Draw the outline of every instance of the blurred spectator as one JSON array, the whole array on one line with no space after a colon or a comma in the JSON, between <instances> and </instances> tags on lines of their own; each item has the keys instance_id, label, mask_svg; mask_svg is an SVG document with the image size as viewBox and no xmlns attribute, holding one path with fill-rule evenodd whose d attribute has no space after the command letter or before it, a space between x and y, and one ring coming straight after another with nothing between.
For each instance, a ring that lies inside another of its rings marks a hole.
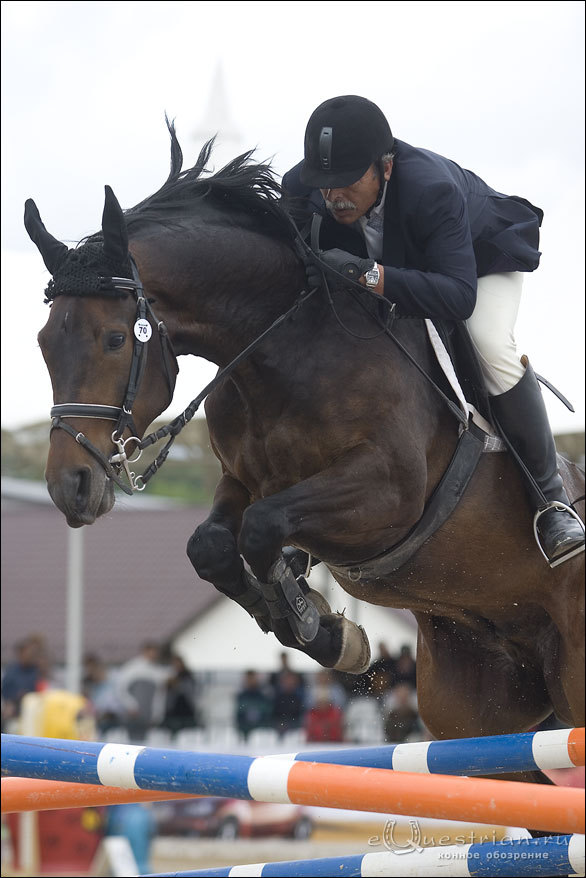
<instances>
[{"instance_id":1,"label":"blurred spectator","mask_svg":"<svg viewBox=\"0 0 586 878\"><path fill-rule=\"evenodd\" d=\"M417 698L414 690L408 682L396 684L388 695L383 706L385 739L389 743L401 743L414 736L421 737L423 730L419 717L417 706Z\"/></svg>"},{"instance_id":2,"label":"blurred spectator","mask_svg":"<svg viewBox=\"0 0 586 878\"><path fill-rule=\"evenodd\" d=\"M348 697L344 688L334 675L332 671L324 668L315 675L304 702L305 709L308 710L315 706L318 697L323 700L324 689L327 694L327 699L331 704L343 709L347 703Z\"/></svg>"},{"instance_id":3,"label":"blurred spectator","mask_svg":"<svg viewBox=\"0 0 586 878\"><path fill-rule=\"evenodd\" d=\"M344 689L349 699L370 695L370 678L369 671L359 674L354 674L338 671L334 671L335 677Z\"/></svg>"},{"instance_id":4,"label":"blurred spectator","mask_svg":"<svg viewBox=\"0 0 586 878\"><path fill-rule=\"evenodd\" d=\"M43 656L44 644L40 643L38 638L34 635L18 642L15 647L15 661L7 666L2 682L2 729L6 722L17 718L20 712L21 702L24 695L30 692L42 691L47 685L44 655Z\"/></svg>"},{"instance_id":5,"label":"blurred spectator","mask_svg":"<svg viewBox=\"0 0 586 878\"><path fill-rule=\"evenodd\" d=\"M378 646L379 650L379 657L370 665L369 673L373 672L386 674L389 682L388 688L392 688L395 682L395 678L397 658L393 657L385 643L381 641Z\"/></svg>"},{"instance_id":6,"label":"blurred spectator","mask_svg":"<svg viewBox=\"0 0 586 878\"><path fill-rule=\"evenodd\" d=\"M140 655L123 665L117 676L118 692L124 708L123 723L127 729L131 740L142 741L148 730L161 724L164 718L167 681L172 672L169 667L162 666L159 661L160 653L159 645L151 640L143 644Z\"/></svg>"},{"instance_id":7,"label":"blurred spectator","mask_svg":"<svg viewBox=\"0 0 586 878\"><path fill-rule=\"evenodd\" d=\"M289 656L287 652L282 652L280 655L281 668L277 671L270 674L269 681L271 687L276 695L282 687L282 680L288 680L290 674L295 674L298 681L299 693L302 699L305 700L305 688L306 684L303 675L296 672L290 667L289 660Z\"/></svg>"},{"instance_id":8,"label":"blurred spectator","mask_svg":"<svg viewBox=\"0 0 586 878\"><path fill-rule=\"evenodd\" d=\"M272 700L261 685L259 675L253 670L247 670L244 675L243 686L236 696L235 714L236 726L246 739L252 730L263 727L272 727L273 709Z\"/></svg>"},{"instance_id":9,"label":"blurred spectator","mask_svg":"<svg viewBox=\"0 0 586 878\"><path fill-rule=\"evenodd\" d=\"M313 700L313 706L305 713L304 724L307 742L340 742L344 740L344 712L341 705L333 703L331 698L332 688L325 685L319 685L315 690Z\"/></svg>"},{"instance_id":10,"label":"blurred spectator","mask_svg":"<svg viewBox=\"0 0 586 878\"><path fill-rule=\"evenodd\" d=\"M89 699L94 708L95 720L98 732L102 734L113 728L120 726L123 722L124 706L119 693L115 672L107 668L103 661L97 656L93 654L87 654L84 658L83 694Z\"/></svg>"},{"instance_id":11,"label":"blurred spectator","mask_svg":"<svg viewBox=\"0 0 586 878\"><path fill-rule=\"evenodd\" d=\"M23 697L21 715L23 725L22 734L52 738L82 740L96 740L96 723L92 704L86 696L66 690L53 688L37 693L28 693Z\"/></svg>"},{"instance_id":12,"label":"blurred spectator","mask_svg":"<svg viewBox=\"0 0 586 878\"><path fill-rule=\"evenodd\" d=\"M180 656L173 654L171 658L172 674L166 682L166 695L165 712L162 725L174 733L182 729L196 727L202 725L196 701L196 692L197 688L195 678Z\"/></svg>"},{"instance_id":13,"label":"blurred spectator","mask_svg":"<svg viewBox=\"0 0 586 878\"><path fill-rule=\"evenodd\" d=\"M299 674L290 671L280 674L279 686L275 691L273 699L273 724L280 737L289 731L301 728L304 711L304 689Z\"/></svg>"},{"instance_id":14,"label":"blurred spectator","mask_svg":"<svg viewBox=\"0 0 586 878\"><path fill-rule=\"evenodd\" d=\"M413 656L409 645L402 645L400 653L396 660L393 685L400 683L408 683L414 690L416 687L416 662Z\"/></svg>"},{"instance_id":15,"label":"blurred spectator","mask_svg":"<svg viewBox=\"0 0 586 878\"><path fill-rule=\"evenodd\" d=\"M33 633L26 638L37 653L37 663L39 670L39 677L36 690L40 692L51 688L57 684L52 671L52 665L47 646L45 636L39 633Z\"/></svg>"},{"instance_id":16,"label":"blurred spectator","mask_svg":"<svg viewBox=\"0 0 586 878\"><path fill-rule=\"evenodd\" d=\"M106 836L122 836L129 842L141 875L147 874L152 871L150 863L150 851L153 838L156 833L156 824L151 805L147 803L135 803L109 806L107 813L106 828Z\"/></svg>"}]
</instances>

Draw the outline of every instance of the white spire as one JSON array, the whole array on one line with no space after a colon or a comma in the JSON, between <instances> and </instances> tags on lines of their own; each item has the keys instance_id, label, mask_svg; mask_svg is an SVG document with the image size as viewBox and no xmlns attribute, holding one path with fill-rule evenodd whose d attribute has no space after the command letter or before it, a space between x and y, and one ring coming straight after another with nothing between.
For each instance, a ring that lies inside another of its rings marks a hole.
<instances>
[{"instance_id":1,"label":"white spire","mask_svg":"<svg viewBox=\"0 0 586 878\"><path fill-rule=\"evenodd\" d=\"M240 153L244 152L245 148L242 144L242 137L231 116L227 94L222 63L218 61L212 80L211 87L205 111L201 120L194 130L193 137L201 147L206 140L216 135L215 145L212 155L213 167L218 169Z\"/></svg>"}]
</instances>

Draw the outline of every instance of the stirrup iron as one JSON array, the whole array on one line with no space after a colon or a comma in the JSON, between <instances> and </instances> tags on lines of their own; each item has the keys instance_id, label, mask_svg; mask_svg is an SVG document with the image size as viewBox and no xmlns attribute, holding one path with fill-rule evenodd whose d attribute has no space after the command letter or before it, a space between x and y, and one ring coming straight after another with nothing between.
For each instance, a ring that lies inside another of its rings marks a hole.
<instances>
[{"instance_id":1,"label":"stirrup iron","mask_svg":"<svg viewBox=\"0 0 586 878\"><path fill-rule=\"evenodd\" d=\"M534 516L533 523L534 536L538 547L541 553L551 568L555 568L561 564L584 551L584 545L573 550L553 560L549 558L541 543L538 531L538 522L542 515L552 509L558 509L569 513L580 525L584 534L585 528L584 523L580 517L573 508L559 501L551 501L546 505L537 510Z\"/></svg>"}]
</instances>

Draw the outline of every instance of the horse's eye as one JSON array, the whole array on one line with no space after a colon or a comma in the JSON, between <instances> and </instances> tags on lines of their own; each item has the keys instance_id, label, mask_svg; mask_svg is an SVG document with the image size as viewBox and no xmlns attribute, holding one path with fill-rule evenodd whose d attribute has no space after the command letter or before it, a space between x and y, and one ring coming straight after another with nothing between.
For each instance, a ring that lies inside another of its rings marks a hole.
<instances>
[{"instance_id":1,"label":"horse's eye","mask_svg":"<svg viewBox=\"0 0 586 878\"><path fill-rule=\"evenodd\" d=\"M108 347L111 349L116 349L124 346L126 336L122 333L114 333L109 336L108 341Z\"/></svg>"}]
</instances>

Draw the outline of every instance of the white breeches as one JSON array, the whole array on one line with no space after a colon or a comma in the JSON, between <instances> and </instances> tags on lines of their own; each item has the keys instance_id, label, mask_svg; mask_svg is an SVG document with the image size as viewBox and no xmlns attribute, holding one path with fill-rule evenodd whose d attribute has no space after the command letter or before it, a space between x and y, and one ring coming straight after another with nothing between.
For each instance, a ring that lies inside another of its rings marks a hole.
<instances>
[{"instance_id":1,"label":"white breeches","mask_svg":"<svg viewBox=\"0 0 586 878\"><path fill-rule=\"evenodd\" d=\"M522 294L523 272L509 272L489 275L478 279L476 306L471 316L466 322L467 327L478 356L489 394L495 396L506 392L516 385L523 376L525 370L517 353L514 331Z\"/></svg>"}]
</instances>

